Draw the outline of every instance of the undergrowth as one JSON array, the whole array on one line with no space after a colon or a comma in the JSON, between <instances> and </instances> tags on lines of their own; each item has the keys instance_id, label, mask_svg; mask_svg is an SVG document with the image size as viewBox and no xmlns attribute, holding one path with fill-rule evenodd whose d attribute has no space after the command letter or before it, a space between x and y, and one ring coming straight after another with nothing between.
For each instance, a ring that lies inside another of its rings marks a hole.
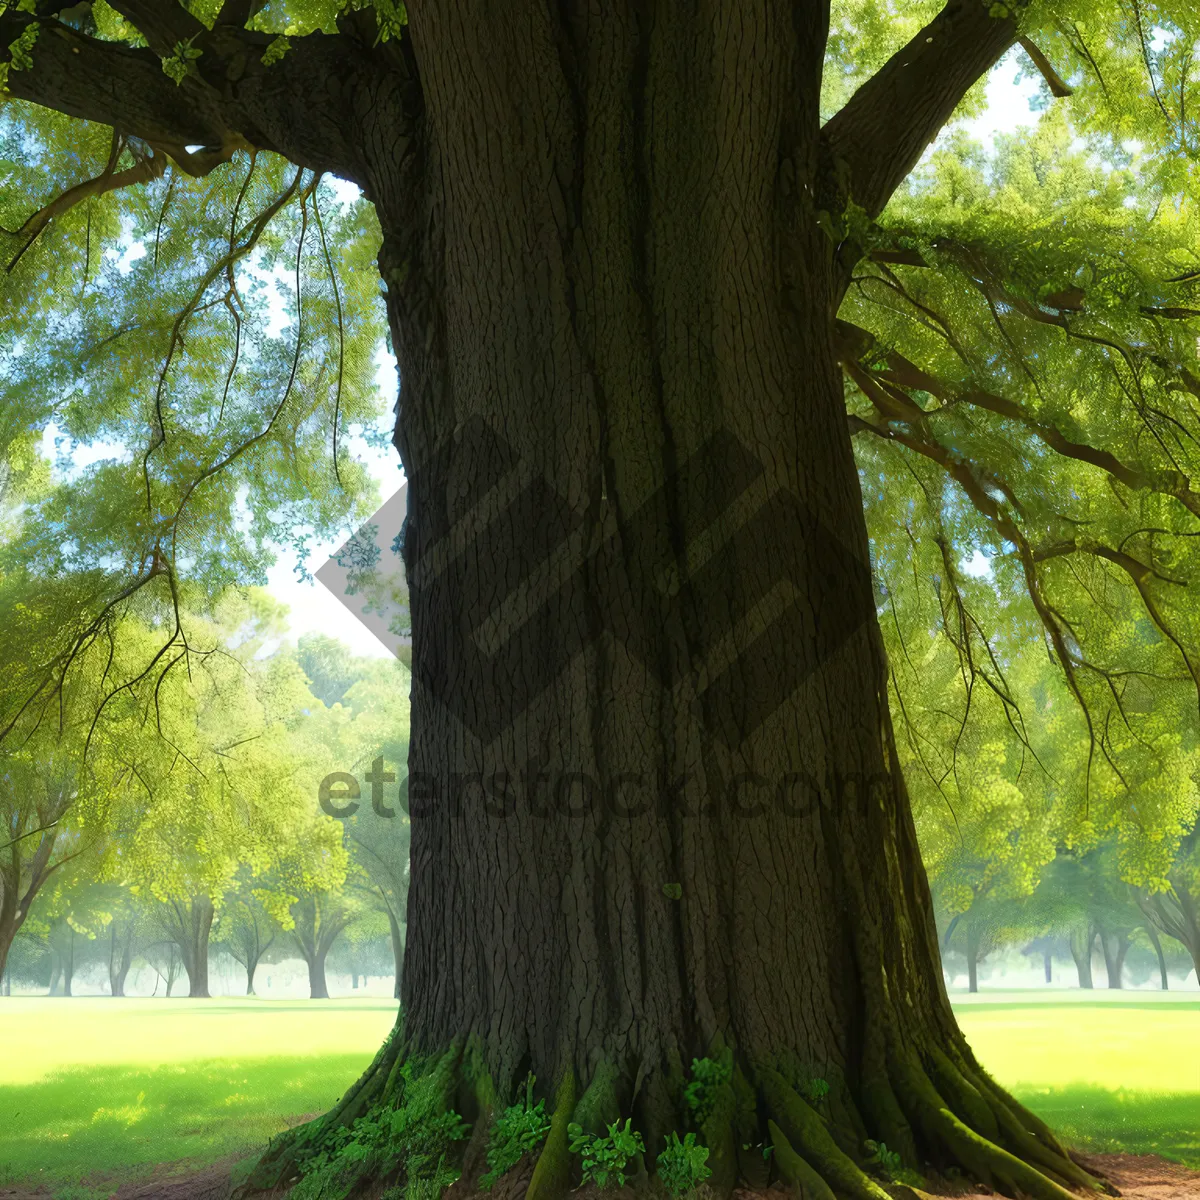
<instances>
[{"instance_id":1,"label":"undergrowth","mask_svg":"<svg viewBox=\"0 0 1200 1200\"><path fill-rule=\"evenodd\" d=\"M342 1200L364 1176L391 1176L400 1181L385 1193L386 1200L436 1200L457 1177L452 1147L467 1136L468 1128L459 1115L446 1107L446 1082L441 1069L417 1077L410 1063L401 1068L404 1089L401 1103L393 1107L372 1110L347 1127L332 1130L322 1137L319 1149L307 1155L302 1151L296 1156L302 1178L290 1194L291 1200Z\"/></svg>"}]
</instances>

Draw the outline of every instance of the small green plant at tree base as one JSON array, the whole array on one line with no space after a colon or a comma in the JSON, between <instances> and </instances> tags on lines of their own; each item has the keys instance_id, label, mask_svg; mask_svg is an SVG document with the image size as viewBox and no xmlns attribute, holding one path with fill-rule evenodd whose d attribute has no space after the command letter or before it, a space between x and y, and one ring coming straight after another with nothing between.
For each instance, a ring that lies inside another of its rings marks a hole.
<instances>
[{"instance_id":1,"label":"small green plant at tree base","mask_svg":"<svg viewBox=\"0 0 1200 1200\"><path fill-rule=\"evenodd\" d=\"M696 1143L696 1134L688 1132L681 1143L677 1133L673 1132L668 1136L665 1148L657 1158L657 1174L671 1196L677 1198L690 1195L711 1176L712 1172L707 1163L710 1148Z\"/></svg>"},{"instance_id":2,"label":"small green plant at tree base","mask_svg":"<svg viewBox=\"0 0 1200 1200\"><path fill-rule=\"evenodd\" d=\"M923 1180L919 1173L904 1166L900 1155L888 1149L885 1143L877 1143L868 1139L863 1145L870 1156L867 1161L877 1168L877 1172L892 1182L906 1184L910 1186L920 1186Z\"/></svg>"},{"instance_id":3,"label":"small green plant at tree base","mask_svg":"<svg viewBox=\"0 0 1200 1200\"><path fill-rule=\"evenodd\" d=\"M396 1109L371 1111L350 1125L328 1133L322 1139L320 1149L299 1161L302 1178L290 1194L293 1200L340 1200L351 1192L359 1179L378 1169L398 1165L404 1186L391 1190L405 1200L436 1200L458 1175L451 1161L454 1143L463 1140L469 1128L458 1114L445 1108L445 1083L438 1070L414 1079L407 1063L400 1073L405 1082L404 1102Z\"/></svg>"},{"instance_id":4,"label":"small green plant at tree base","mask_svg":"<svg viewBox=\"0 0 1200 1200\"><path fill-rule=\"evenodd\" d=\"M764 1160L769 1161L774 1149L773 1145L769 1143L761 1144L761 1152ZM752 1144L747 1143L742 1145L742 1149L747 1151L753 1148Z\"/></svg>"},{"instance_id":5,"label":"small green plant at tree base","mask_svg":"<svg viewBox=\"0 0 1200 1200\"><path fill-rule=\"evenodd\" d=\"M685 1088L684 1097L697 1125L702 1127L714 1110L719 1089L732 1079L732 1061L728 1055L717 1060L706 1058L693 1060L692 1067L693 1080Z\"/></svg>"},{"instance_id":6,"label":"small green plant at tree base","mask_svg":"<svg viewBox=\"0 0 1200 1200\"><path fill-rule=\"evenodd\" d=\"M827 1081L821 1078L817 1078L809 1081L805 1088L806 1095L810 1101L815 1104L819 1103L828 1095L830 1088Z\"/></svg>"},{"instance_id":7,"label":"small green plant at tree base","mask_svg":"<svg viewBox=\"0 0 1200 1200\"><path fill-rule=\"evenodd\" d=\"M607 1137L585 1133L579 1123L568 1124L569 1150L582 1156L582 1183L592 1182L602 1189L612 1182L624 1187L627 1177L625 1169L630 1159L644 1152L645 1147L640 1133L631 1130L631 1120L626 1119L623 1129L619 1121L609 1124Z\"/></svg>"},{"instance_id":8,"label":"small green plant at tree base","mask_svg":"<svg viewBox=\"0 0 1200 1200\"><path fill-rule=\"evenodd\" d=\"M481 1188L490 1188L497 1180L518 1163L524 1155L533 1151L544 1139L550 1128L551 1122L545 1111L544 1099L532 1105L532 1091L534 1078L531 1074L527 1080L525 1097L521 1102L508 1108L496 1119L490 1134L487 1160L489 1171L480 1178Z\"/></svg>"}]
</instances>

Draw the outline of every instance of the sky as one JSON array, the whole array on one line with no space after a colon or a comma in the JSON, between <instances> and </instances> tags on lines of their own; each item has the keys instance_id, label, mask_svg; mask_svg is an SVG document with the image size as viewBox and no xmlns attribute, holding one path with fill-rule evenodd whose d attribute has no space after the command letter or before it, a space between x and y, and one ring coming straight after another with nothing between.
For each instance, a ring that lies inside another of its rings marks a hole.
<instances>
[{"instance_id":1,"label":"sky","mask_svg":"<svg viewBox=\"0 0 1200 1200\"><path fill-rule=\"evenodd\" d=\"M391 652L352 616L340 600L315 578L304 581L297 579L295 555L284 548L268 573L267 592L289 608L289 641L309 632L323 632L344 641L355 654L371 657L388 657ZM1039 116L1029 105L1041 90L1038 81L1029 77L1015 83L1021 51L1014 49L993 70L987 83L987 109L977 118L963 124L967 131L987 146L998 134L1013 133L1022 126L1034 126ZM373 449L360 439L350 439L351 450L366 464L379 485L381 505L397 492L404 482L398 454L390 445L385 452ZM381 346L378 359L377 380L384 400L384 423L389 425L398 383L394 361ZM122 453L123 447L101 444L68 448L72 472L94 461ZM307 564L313 573L338 550L352 531L348 529L342 537L312 546ZM978 553L963 569L981 576L991 570L985 557ZM53 458L57 429L50 427L43 438L43 452ZM343 199L352 199L358 191L350 184L336 181ZM286 323L281 314L278 333Z\"/></svg>"}]
</instances>

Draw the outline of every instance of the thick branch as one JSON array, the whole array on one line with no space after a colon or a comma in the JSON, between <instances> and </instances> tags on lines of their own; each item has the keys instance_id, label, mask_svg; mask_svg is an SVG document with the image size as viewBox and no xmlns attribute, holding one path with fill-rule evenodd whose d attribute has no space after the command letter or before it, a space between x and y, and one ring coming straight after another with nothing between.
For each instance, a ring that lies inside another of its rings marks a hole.
<instances>
[{"instance_id":1,"label":"thick branch","mask_svg":"<svg viewBox=\"0 0 1200 1200\"><path fill-rule=\"evenodd\" d=\"M880 213L891 196L947 121L970 87L994 65L1019 36L1012 17L990 17L987 3L980 0L950 0L941 13L878 71L823 128L823 139L835 161L845 165L849 198L873 217Z\"/></svg>"},{"instance_id":2,"label":"thick branch","mask_svg":"<svg viewBox=\"0 0 1200 1200\"><path fill-rule=\"evenodd\" d=\"M181 5L173 0L111 0L111 6L142 33L148 45L160 56L169 57L178 43L200 38L206 31L205 26Z\"/></svg>"},{"instance_id":3,"label":"thick branch","mask_svg":"<svg viewBox=\"0 0 1200 1200\"><path fill-rule=\"evenodd\" d=\"M77 118L108 125L166 151L184 169L199 174L220 156L247 147L274 151L309 169L332 172L364 184L370 179L367 149L378 140L370 135L381 122L401 136L410 118L401 97L414 94L405 58L393 55L387 60L351 37L316 33L293 38L284 56L264 66L262 59L272 37L222 24L209 32L175 2L127 0L117 6L146 35L151 48L136 48L92 38L58 21L45 20L31 53L32 68L10 71L8 85L12 95ZM190 36L199 55L179 85L162 70L161 57ZM36 17L11 7L0 19L0 47L12 44ZM203 156L188 151L188 146L204 148Z\"/></svg>"},{"instance_id":4,"label":"thick branch","mask_svg":"<svg viewBox=\"0 0 1200 1200\"><path fill-rule=\"evenodd\" d=\"M8 88L13 95L76 118L111 126L151 144L221 146L234 134L217 96L190 79L178 86L162 72L160 60L152 51L94 39L58 22L45 22L31 52L32 68L8 73ZM0 18L0 46L10 45L32 20L28 15L12 8Z\"/></svg>"}]
</instances>

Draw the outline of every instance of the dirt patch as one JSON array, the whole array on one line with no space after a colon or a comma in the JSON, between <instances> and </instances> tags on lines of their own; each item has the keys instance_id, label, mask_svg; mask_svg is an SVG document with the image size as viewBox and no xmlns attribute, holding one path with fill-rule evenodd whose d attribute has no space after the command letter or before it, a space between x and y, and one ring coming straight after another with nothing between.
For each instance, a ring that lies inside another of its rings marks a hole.
<instances>
[{"instance_id":1,"label":"dirt patch","mask_svg":"<svg viewBox=\"0 0 1200 1200\"><path fill-rule=\"evenodd\" d=\"M1090 1155L1076 1154L1075 1159L1089 1171L1108 1180L1120 1193L1123 1200L1200 1200L1200 1174L1155 1155L1105 1154ZM955 1200L994 1200L995 1193L988 1191L935 1189L937 1195L953 1195Z\"/></svg>"}]
</instances>

